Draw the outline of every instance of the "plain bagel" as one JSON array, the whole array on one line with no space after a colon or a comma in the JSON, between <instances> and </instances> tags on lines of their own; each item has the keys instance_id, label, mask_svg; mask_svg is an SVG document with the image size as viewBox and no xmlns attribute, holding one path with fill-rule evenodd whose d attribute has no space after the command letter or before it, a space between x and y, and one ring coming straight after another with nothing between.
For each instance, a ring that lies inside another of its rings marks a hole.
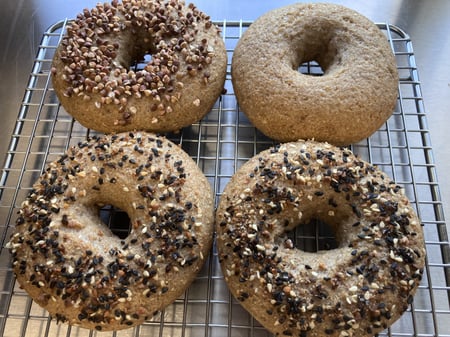
<instances>
[{"instance_id":1,"label":"plain bagel","mask_svg":"<svg viewBox=\"0 0 450 337\"><path fill-rule=\"evenodd\" d=\"M238 170L227 185L220 200L216 214L218 253L225 279L233 295L267 329L279 336L324 337L372 336L390 326L407 309L420 282L425 262L425 247L420 221L400 186L390 180L388 176L377 168L353 155L351 151L323 143L300 141L281 145L262 152L251 159ZM328 223L335 233L338 248L311 253L296 248L286 234L300 224L306 226L315 219Z\"/></svg>"},{"instance_id":2,"label":"plain bagel","mask_svg":"<svg viewBox=\"0 0 450 337\"><path fill-rule=\"evenodd\" d=\"M35 184L21 207L14 232L7 246L12 254L12 266L19 283L38 304L48 310L52 317L69 324L102 331L123 329L140 324L180 296L194 279L207 257L213 239L213 199L209 183L196 164L181 148L164 138L143 132L96 137L70 148L66 154L50 164ZM99 216L99 208L103 205L112 205L126 212L130 219L130 234L122 239L112 233Z\"/></svg>"},{"instance_id":3,"label":"plain bagel","mask_svg":"<svg viewBox=\"0 0 450 337\"><path fill-rule=\"evenodd\" d=\"M186 7L183 1L143 0L122 0L98 5L90 10L86 9L68 26L66 35L62 39L53 58L52 73L53 86L61 103L68 113L86 127L106 133L139 130L158 132L176 131L201 119L212 107L223 90L227 60L224 44L218 28L211 22L209 17L191 4ZM151 54L142 70L131 67L134 61L142 59L145 54Z\"/></svg>"},{"instance_id":4,"label":"plain bagel","mask_svg":"<svg viewBox=\"0 0 450 337\"><path fill-rule=\"evenodd\" d=\"M393 112L397 97L398 75L394 56L386 37L375 24L360 14L343 6L331 4L304 4L298 3L268 12L256 20L245 32L235 48L232 61L232 81L239 105L252 123L266 135L278 141L295 141L299 139L314 139L340 145L347 145L361 140L371 135L384 123ZM324 71L323 76L309 76L298 72L299 66L308 61L316 61Z\"/></svg>"}]
</instances>

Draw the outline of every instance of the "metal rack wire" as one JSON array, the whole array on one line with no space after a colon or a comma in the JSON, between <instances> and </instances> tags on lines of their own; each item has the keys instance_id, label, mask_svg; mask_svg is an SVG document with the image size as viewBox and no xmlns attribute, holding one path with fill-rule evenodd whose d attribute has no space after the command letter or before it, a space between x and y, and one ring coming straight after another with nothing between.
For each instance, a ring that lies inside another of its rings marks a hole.
<instances>
[{"instance_id":1,"label":"metal rack wire","mask_svg":"<svg viewBox=\"0 0 450 337\"><path fill-rule=\"evenodd\" d=\"M205 266L195 281L182 297L139 327L112 333L91 331L56 323L17 286L11 269L9 252L4 247L12 231L20 204L47 163L57 158L71 145L87 137L91 131L84 128L71 118L58 103L50 81L51 59L68 21L64 21L53 25L44 33L30 76L0 179L0 335L7 337L28 336L78 336L239 336L258 337L271 335L248 315L236 300L231 297L221 273L216 252L214 247ZM352 146L355 153L377 165L405 188L424 225L428 256L424 279L410 308L392 327L383 332L381 336L450 336L450 249L442 207L423 101L411 40L407 34L397 27L380 23L379 28L385 33L396 56L400 75L398 104L393 115L383 127L368 139ZM229 68L225 86L227 93L222 95L208 115L200 122L169 138L178 143L198 164L212 185L217 199L236 169L256 153L273 145L272 141L257 131L239 109L232 87ZM319 225L308 228L301 228L293 235L297 246L314 250L325 248L333 238ZM216 23L221 26L230 62L237 41L250 22L223 22ZM298 71L320 75L321 70L318 64L302 64ZM112 221L116 214L105 210Z\"/></svg>"}]
</instances>

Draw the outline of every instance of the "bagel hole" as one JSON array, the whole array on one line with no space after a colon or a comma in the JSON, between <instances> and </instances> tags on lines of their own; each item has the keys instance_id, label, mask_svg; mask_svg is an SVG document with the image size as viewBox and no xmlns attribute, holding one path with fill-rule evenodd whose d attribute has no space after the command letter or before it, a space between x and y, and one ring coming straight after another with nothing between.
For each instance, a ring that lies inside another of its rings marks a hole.
<instances>
[{"instance_id":1,"label":"bagel hole","mask_svg":"<svg viewBox=\"0 0 450 337\"><path fill-rule=\"evenodd\" d=\"M135 59L131 61L130 68L130 70L137 71L143 70L148 63L152 60L152 55L149 53L147 52L142 55L138 55Z\"/></svg>"},{"instance_id":2,"label":"bagel hole","mask_svg":"<svg viewBox=\"0 0 450 337\"><path fill-rule=\"evenodd\" d=\"M146 65L152 61L153 57L152 55L156 52L155 46L152 39L148 39L146 30L137 30L131 37L130 35L130 40L120 45L120 49L117 57L117 61L125 68L135 72L140 71L144 69Z\"/></svg>"},{"instance_id":3,"label":"bagel hole","mask_svg":"<svg viewBox=\"0 0 450 337\"><path fill-rule=\"evenodd\" d=\"M105 205L99 209L99 214L100 218L105 225L108 226L112 233L121 239L125 239L129 234L131 230L131 224L130 219L127 213L119 208L112 205Z\"/></svg>"},{"instance_id":4,"label":"bagel hole","mask_svg":"<svg viewBox=\"0 0 450 337\"><path fill-rule=\"evenodd\" d=\"M324 72L322 68L318 62L313 60L314 61L305 62L299 65L298 68L298 72L305 75L314 76L323 76Z\"/></svg>"},{"instance_id":5,"label":"bagel hole","mask_svg":"<svg viewBox=\"0 0 450 337\"><path fill-rule=\"evenodd\" d=\"M287 240L291 240L284 245L292 245L296 248L306 252L313 252L337 249L339 245L334 231L332 227L323 221L318 219L312 219L307 223L298 225L292 230L287 232Z\"/></svg>"}]
</instances>

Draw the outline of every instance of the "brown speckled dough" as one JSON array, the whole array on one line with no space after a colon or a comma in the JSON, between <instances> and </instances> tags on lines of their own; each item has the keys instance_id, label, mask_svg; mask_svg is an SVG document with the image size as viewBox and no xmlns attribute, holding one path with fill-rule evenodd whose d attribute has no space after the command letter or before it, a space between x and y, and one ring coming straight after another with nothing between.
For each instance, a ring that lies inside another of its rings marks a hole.
<instances>
[{"instance_id":1,"label":"brown speckled dough","mask_svg":"<svg viewBox=\"0 0 450 337\"><path fill-rule=\"evenodd\" d=\"M181 295L194 279L207 257L213 239L213 199L209 183L192 159L178 146L167 140L148 133L135 133L101 137L80 143L55 162L50 163L23 203L14 232L7 246L12 254L14 271L20 284L38 304L45 308L59 321L87 328L101 330L116 330L138 325ZM131 221L131 233L123 240L113 234L99 218L99 206L111 204L126 211Z\"/></svg>"},{"instance_id":2,"label":"brown speckled dough","mask_svg":"<svg viewBox=\"0 0 450 337\"><path fill-rule=\"evenodd\" d=\"M255 126L266 135L278 141L295 141L299 139L314 139L340 145L347 145L361 140L369 136L379 128L393 112L397 97L398 75L394 56L386 38L374 23L354 11L338 5L330 4L302 4L298 3L269 12L256 20L243 35L235 49L232 62L232 78L234 90L241 108ZM324 71L324 76L308 76L298 72L299 65L308 61L317 61Z\"/></svg>"},{"instance_id":3,"label":"brown speckled dough","mask_svg":"<svg viewBox=\"0 0 450 337\"><path fill-rule=\"evenodd\" d=\"M407 309L420 282L425 262L425 247L420 221L401 188L380 170L353 155L351 151L323 143L299 141L278 146L256 155L239 169L225 188L216 213L218 251L224 277L232 293L251 314L267 329L279 336L325 337L372 336L389 326ZM330 225L335 232L338 245L336 249L311 253L295 248L285 233L300 225L306 225L315 218Z\"/></svg>"},{"instance_id":4,"label":"brown speckled dough","mask_svg":"<svg viewBox=\"0 0 450 337\"><path fill-rule=\"evenodd\" d=\"M53 86L63 107L84 126L106 133L139 130L158 132L176 131L199 120L210 111L223 89L226 71L227 57L219 29L211 22L209 17L193 5L185 6L184 1L140 0L122 0L98 5L90 10L85 9L68 28L54 56L52 71ZM144 69L130 70L131 64L147 53L152 55Z\"/></svg>"}]
</instances>

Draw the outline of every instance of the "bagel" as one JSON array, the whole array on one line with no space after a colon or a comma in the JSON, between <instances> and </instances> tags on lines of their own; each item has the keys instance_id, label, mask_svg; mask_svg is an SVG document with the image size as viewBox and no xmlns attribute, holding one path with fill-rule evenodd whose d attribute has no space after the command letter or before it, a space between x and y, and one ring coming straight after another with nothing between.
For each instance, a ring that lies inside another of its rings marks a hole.
<instances>
[{"instance_id":1,"label":"bagel","mask_svg":"<svg viewBox=\"0 0 450 337\"><path fill-rule=\"evenodd\" d=\"M119 330L140 324L180 296L194 279L204 262L211 246L213 234L213 200L209 183L192 159L180 148L164 138L145 132L95 137L69 149L65 155L50 164L35 184L21 207L15 230L7 246L12 254L12 266L20 285L33 299L59 321L86 328L100 330ZM103 205L112 205L125 211L130 219L130 233L123 240L112 233L99 216L99 208Z\"/></svg>"},{"instance_id":2,"label":"bagel","mask_svg":"<svg viewBox=\"0 0 450 337\"><path fill-rule=\"evenodd\" d=\"M52 80L54 89L65 110L85 127L107 133L140 130L159 132L176 131L201 119L212 107L223 90L226 72L227 56L220 32L207 15L200 11L192 4L185 6L183 1L143 0L122 0L98 5L90 10L86 9L68 26L67 31L55 53L52 66ZM133 62L144 58L145 54L151 54L143 69L132 67Z\"/></svg>"},{"instance_id":3,"label":"bagel","mask_svg":"<svg viewBox=\"0 0 450 337\"><path fill-rule=\"evenodd\" d=\"M279 336L372 336L391 325L407 309L420 282L425 262L425 247L420 221L400 186L390 180L386 174L370 164L354 156L350 150L312 141L300 141L281 145L260 153L243 165L230 180L220 198L216 216L218 254L225 280L236 299L267 329ZM307 252L295 247L286 234L297 226L306 226L314 220L324 222L334 231L337 243L336 249Z\"/></svg>"},{"instance_id":4,"label":"bagel","mask_svg":"<svg viewBox=\"0 0 450 337\"><path fill-rule=\"evenodd\" d=\"M357 12L339 5L329 4L304 4L298 3L271 11L258 18L243 34L234 51L232 62L232 83L240 107L252 124L267 136L281 142L295 141L299 139L314 139L340 145L346 145L357 142L369 136L382 126L393 112L397 100L398 76L396 61L386 37L375 24ZM323 70L323 76L309 76L298 71L300 64L315 60Z\"/></svg>"}]
</instances>

